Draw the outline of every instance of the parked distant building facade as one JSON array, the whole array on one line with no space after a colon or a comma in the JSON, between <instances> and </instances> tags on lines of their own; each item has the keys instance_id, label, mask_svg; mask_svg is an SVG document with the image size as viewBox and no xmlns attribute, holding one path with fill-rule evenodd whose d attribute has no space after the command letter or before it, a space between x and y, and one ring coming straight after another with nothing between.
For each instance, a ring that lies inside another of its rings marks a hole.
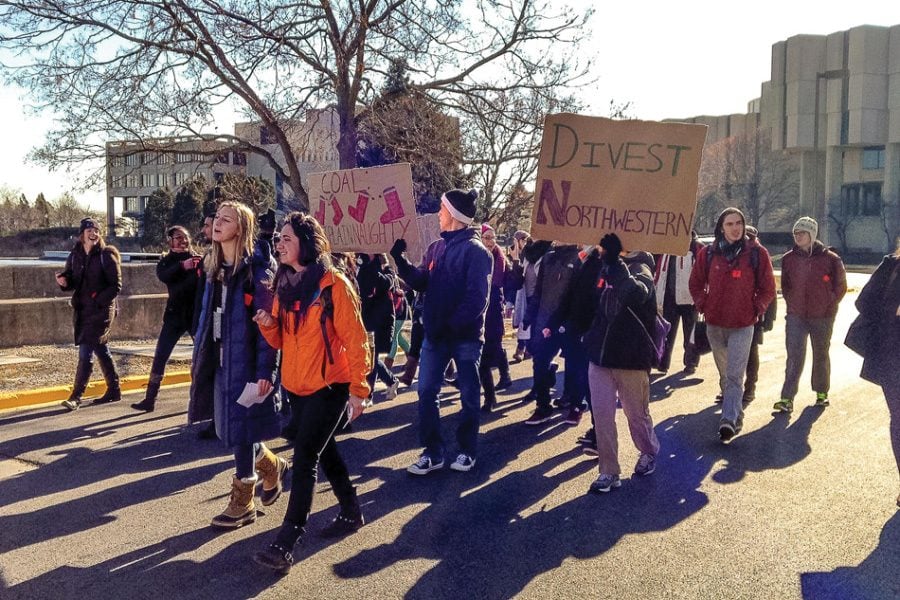
<instances>
[{"instance_id":1,"label":"parked distant building facade","mask_svg":"<svg viewBox=\"0 0 900 600\"><path fill-rule=\"evenodd\" d=\"M108 231L115 231L115 218L120 215L141 220L148 199L155 190L162 188L175 190L196 178L201 178L212 188L227 173L239 173L268 180L275 189L277 206L283 210L285 194L282 177L265 156L244 150L234 150L234 144L225 137L200 135L110 142L106 144L106 185ZM298 167L304 180L309 173L340 168L337 150L338 128L337 115L332 109L310 111L305 121L297 121L284 129L298 160ZM247 143L265 149L282 168L286 164L281 150L266 127L256 123L236 123L234 127L234 136Z\"/></svg>"},{"instance_id":2,"label":"parked distant building facade","mask_svg":"<svg viewBox=\"0 0 900 600\"><path fill-rule=\"evenodd\" d=\"M900 25L887 27L865 25L827 35L798 35L772 45L771 79L762 84L761 97L750 102L746 115L700 116L686 120L709 125L707 145L757 126L769 129L774 150L789 152L797 157L800 166L799 213L813 215L820 223L820 237L830 244L843 245L854 251L882 252L893 248L900 230Z\"/></svg>"}]
</instances>

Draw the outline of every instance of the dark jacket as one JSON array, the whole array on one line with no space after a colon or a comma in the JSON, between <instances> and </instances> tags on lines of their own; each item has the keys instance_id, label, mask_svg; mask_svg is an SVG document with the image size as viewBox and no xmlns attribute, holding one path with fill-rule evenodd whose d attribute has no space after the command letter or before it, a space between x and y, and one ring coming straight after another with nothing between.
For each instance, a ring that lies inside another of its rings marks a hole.
<instances>
[{"instance_id":1,"label":"dark jacket","mask_svg":"<svg viewBox=\"0 0 900 600\"><path fill-rule=\"evenodd\" d=\"M889 255L882 262L861 291L855 304L861 316L871 323L869 329L872 333L869 337L860 374L862 378L885 387L897 388L900 384L900 320L897 313L900 302L900 257Z\"/></svg>"},{"instance_id":2,"label":"dark jacket","mask_svg":"<svg viewBox=\"0 0 900 600\"><path fill-rule=\"evenodd\" d=\"M423 310L423 322L426 338L434 341L459 342L484 341L484 321L489 299L489 293L493 262L491 255L481 243L478 233L474 228L469 227L459 230L441 233L441 239L434 242L429 246L419 267L415 267L403 256L394 256L400 276L408 285L418 292L425 292Z\"/></svg>"},{"instance_id":3,"label":"dark jacket","mask_svg":"<svg viewBox=\"0 0 900 600\"><path fill-rule=\"evenodd\" d=\"M182 263L193 255L189 252L169 252L161 258L157 265L156 271L158 279L167 286L168 297L163 318L164 322L171 323L187 331L191 330L194 320L193 316L199 278L201 270L199 266L195 269L185 270Z\"/></svg>"},{"instance_id":4,"label":"dark jacket","mask_svg":"<svg viewBox=\"0 0 900 600\"><path fill-rule=\"evenodd\" d=\"M85 254L82 243L77 243L67 258L63 274L67 281L66 286L62 287L63 291L74 291L71 303L73 310L74 340L76 345L87 344L107 344L112 323L117 313L116 299L122 288L122 281L119 252L114 246L106 245L93 247L89 255Z\"/></svg>"},{"instance_id":5,"label":"dark jacket","mask_svg":"<svg viewBox=\"0 0 900 600\"><path fill-rule=\"evenodd\" d=\"M725 328L741 328L756 324L760 316L764 315L771 302L775 300L776 291L772 265L768 252L756 239L745 239L741 251L732 263L720 252L715 251L715 243L703 247L699 252L691 273L689 285L691 294L698 311L704 314L708 324ZM751 256L757 255L755 268Z\"/></svg>"},{"instance_id":6,"label":"dark jacket","mask_svg":"<svg viewBox=\"0 0 900 600\"><path fill-rule=\"evenodd\" d=\"M571 284L564 300L562 309L566 317L564 324L568 332L578 337L584 335L589 329L594 320L601 290L598 286L602 265L599 250L593 249L587 254L583 256L581 266Z\"/></svg>"},{"instance_id":7,"label":"dark jacket","mask_svg":"<svg viewBox=\"0 0 900 600\"><path fill-rule=\"evenodd\" d=\"M363 321L367 331L377 331L384 326L387 321L393 322L393 304L390 292L394 285L392 270L388 266L383 270L377 260L371 260L360 267L357 277L357 281L360 293Z\"/></svg>"},{"instance_id":8,"label":"dark jacket","mask_svg":"<svg viewBox=\"0 0 900 600\"><path fill-rule=\"evenodd\" d=\"M590 361L598 366L611 369L650 370L654 360L654 350L646 332L652 332L657 309L653 279L654 263L651 255L641 252L629 257L627 263L620 258L616 263L602 265L598 282L600 291L597 308L593 323L583 338L583 343Z\"/></svg>"},{"instance_id":9,"label":"dark jacket","mask_svg":"<svg viewBox=\"0 0 900 600\"><path fill-rule=\"evenodd\" d=\"M836 315L839 303L847 291L846 276L844 266L839 256L833 251L825 247L820 241L815 240L809 255L796 246L782 257L781 287L787 306L787 313L807 319L832 318Z\"/></svg>"},{"instance_id":10,"label":"dark jacket","mask_svg":"<svg viewBox=\"0 0 900 600\"><path fill-rule=\"evenodd\" d=\"M547 327L555 333L568 317L563 311L565 298L570 284L574 279L581 264L578 247L573 245L556 246L544 255L540 265L536 287L534 293L528 300L524 321L538 333Z\"/></svg>"},{"instance_id":11,"label":"dark jacket","mask_svg":"<svg viewBox=\"0 0 900 600\"><path fill-rule=\"evenodd\" d=\"M247 383L254 383L261 379L275 382L276 352L267 342L252 319L258 309L271 312L273 296L268 284L273 279L274 263L265 263L258 253L252 258L245 258L238 263L228 285L222 327L221 356L217 351L217 345L213 340L213 300L215 283L210 280L206 281L201 313L194 347L188 421L195 422L214 418L217 434L229 447L262 441L276 437L280 433L279 400L274 392L264 402L245 407L236 403Z\"/></svg>"}]
</instances>

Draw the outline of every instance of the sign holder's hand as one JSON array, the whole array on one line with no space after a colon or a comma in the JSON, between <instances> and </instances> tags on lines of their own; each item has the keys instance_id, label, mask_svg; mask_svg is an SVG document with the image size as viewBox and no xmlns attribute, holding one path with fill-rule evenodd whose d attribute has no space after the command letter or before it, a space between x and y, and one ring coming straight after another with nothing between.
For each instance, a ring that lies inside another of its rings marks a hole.
<instances>
[{"instance_id":1,"label":"sign holder's hand","mask_svg":"<svg viewBox=\"0 0 900 600\"><path fill-rule=\"evenodd\" d=\"M272 315L265 310L259 309L252 319L255 322L260 326L266 328L270 328L274 326L276 322Z\"/></svg>"},{"instance_id":2,"label":"sign holder's hand","mask_svg":"<svg viewBox=\"0 0 900 600\"><path fill-rule=\"evenodd\" d=\"M350 394L347 407L347 411L348 423L354 420L363 413L366 407L366 403L364 399Z\"/></svg>"}]
</instances>

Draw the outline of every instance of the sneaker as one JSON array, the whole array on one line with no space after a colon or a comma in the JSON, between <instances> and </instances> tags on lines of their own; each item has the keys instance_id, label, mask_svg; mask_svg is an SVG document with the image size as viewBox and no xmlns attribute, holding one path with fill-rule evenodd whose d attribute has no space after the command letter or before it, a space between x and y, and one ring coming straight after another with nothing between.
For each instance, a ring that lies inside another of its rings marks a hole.
<instances>
[{"instance_id":1,"label":"sneaker","mask_svg":"<svg viewBox=\"0 0 900 600\"><path fill-rule=\"evenodd\" d=\"M568 397L564 395L554 400L553 405L558 409L564 409L572 407L573 401Z\"/></svg>"},{"instance_id":2,"label":"sneaker","mask_svg":"<svg viewBox=\"0 0 900 600\"><path fill-rule=\"evenodd\" d=\"M601 474L591 485L589 489L589 493L607 493L613 488L617 488L621 486L621 481L619 477L615 475Z\"/></svg>"},{"instance_id":3,"label":"sneaker","mask_svg":"<svg viewBox=\"0 0 900 600\"><path fill-rule=\"evenodd\" d=\"M551 420L553 416L553 412L551 408L537 407L531 417L530 416L525 422L526 425L538 425Z\"/></svg>"},{"instance_id":4,"label":"sneaker","mask_svg":"<svg viewBox=\"0 0 900 600\"><path fill-rule=\"evenodd\" d=\"M443 468L444 464L443 460L435 462L432 458L425 454L422 454L418 460L407 468L407 471L412 474L419 475L425 475L432 471Z\"/></svg>"},{"instance_id":5,"label":"sneaker","mask_svg":"<svg viewBox=\"0 0 900 600\"><path fill-rule=\"evenodd\" d=\"M828 398L828 394L823 392L818 392L816 395L816 399L815 406L822 407L829 406L830 403Z\"/></svg>"},{"instance_id":6,"label":"sneaker","mask_svg":"<svg viewBox=\"0 0 900 600\"><path fill-rule=\"evenodd\" d=\"M587 443L582 446L582 451L585 455L593 457L599 456L599 454L596 443Z\"/></svg>"},{"instance_id":7,"label":"sneaker","mask_svg":"<svg viewBox=\"0 0 900 600\"><path fill-rule=\"evenodd\" d=\"M783 398L777 402L773 405L773 409L785 413L791 413L793 409L793 400Z\"/></svg>"},{"instance_id":8,"label":"sneaker","mask_svg":"<svg viewBox=\"0 0 900 600\"><path fill-rule=\"evenodd\" d=\"M696 367L692 366L687 366L683 369L683 373L686 375L691 375L695 373L696 373Z\"/></svg>"},{"instance_id":9,"label":"sneaker","mask_svg":"<svg viewBox=\"0 0 900 600\"><path fill-rule=\"evenodd\" d=\"M633 473L636 475L644 476L652 474L655 470L655 462L656 458L654 455L642 453L637 462Z\"/></svg>"},{"instance_id":10,"label":"sneaker","mask_svg":"<svg viewBox=\"0 0 900 600\"><path fill-rule=\"evenodd\" d=\"M450 469L461 472L468 472L475 466L475 458L464 453L460 453L454 462L450 464Z\"/></svg>"},{"instance_id":11,"label":"sneaker","mask_svg":"<svg viewBox=\"0 0 900 600\"><path fill-rule=\"evenodd\" d=\"M395 379L393 383L389 386L387 388L385 392L385 400L392 400L396 398L398 394L398 389L400 384L399 380Z\"/></svg>"},{"instance_id":12,"label":"sneaker","mask_svg":"<svg viewBox=\"0 0 900 600\"><path fill-rule=\"evenodd\" d=\"M755 395L751 394L745 394L742 399L742 406L745 408L755 400Z\"/></svg>"},{"instance_id":13,"label":"sneaker","mask_svg":"<svg viewBox=\"0 0 900 600\"><path fill-rule=\"evenodd\" d=\"M62 402L61 405L66 408L70 411L75 411L79 409L82 403L81 398L71 398Z\"/></svg>"},{"instance_id":14,"label":"sneaker","mask_svg":"<svg viewBox=\"0 0 900 600\"><path fill-rule=\"evenodd\" d=\"M723 403L723 394L720 393L715 396L714 402L717 404Z\"/></svg>"},{"instance_id":15,"label":"sneaker","mask_svg":"<svg viewBox=\"0 0 900 600\"><path fill-rule=\"evenodd\" d=\"M585 410L582 406L573 405L570 409L564 421L567 424L575 426L579 424Z\"/></svg>"},{"instance_id":16,"label":"sneaker","mask_svg":"<svg viewBox=\"0 0 900 600\"><path fill-rule=\"evenodd\" d=\"M591 427L583 434L577 438L576 443L581 444L596 444L596 438L595 433L593 427Z\"/></svg>"},{"instance_id":17,"label":"sneaker","mask_svg":"<svg viewBox=\"0 0 900 600\"><path fill-rule=\"evenodd\" d=\"M727 421L723 421L720 425L719 430L719 437L722 442L727 442L731 440L736 435L736 430L734 425Z\"/></svg>"},{"instance_id":18,"label":"sneaker","mask_svg":"<svg viewBox=\"0 0 900 600\"><path fill-rule=\"evenodd\" d=\"M495 390L501 390L506 389L512 386L513 382L511 377L507 376L501 377L499 381L495 386Z\"/></svg>"}]
</instances>

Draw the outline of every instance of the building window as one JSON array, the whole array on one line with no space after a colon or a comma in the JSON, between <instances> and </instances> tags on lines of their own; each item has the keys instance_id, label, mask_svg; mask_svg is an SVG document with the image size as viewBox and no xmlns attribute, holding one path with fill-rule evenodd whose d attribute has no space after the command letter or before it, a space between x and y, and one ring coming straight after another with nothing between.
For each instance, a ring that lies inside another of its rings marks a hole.
<instances>
[{"instance_id":1,"label":"building window","mask_svg":"<svg viewBox=\"0 0 900 600\"><path fill-rule=\"evenodd\" d=\"M885 152L884 147L873 147L863 149L863 157L862 161L863 169L868 170L874 170L883 169L885 165Z\"/></svg>"},{"instance_id":2,"label":"building window","mask_svg":"<svg viewBox=\"0 0 900 600\"><path fill-rule=\"evenodd\" d=\"M849 217L856 216L879 216L882 211L882 182L870 182L842 185L841 202L841 214Z\"/></svg>"},{"instance_id":3,"label":"building window","mask_svg":"<svg viewBox=\"0 0 900 600\"><path fill-rule=\"evenodd\" d=\"M204 162L205 158L205 155L201 153L193 153L192 158L193 162Z\"/></svg>"},{"instance_id":4,"label":"building window","mask_svg":"<svg viewBox=\"0 0 900 600\"><path fill-rule=\"evenodd\" d=\"M126 187L131 188L138 187L139 181L137 175L134 174L126 176Z\"/></svg>"},{"instance_id":5,"label":"building window","mask_svg":"<svg viewBox=\"0 0 900 600\"><path fill-rule=\"evenodd\" d=\"M228 153L226 152L224 153L220 153L216 155L216 163L220 164L224 164L227 165L228 163Z\"/></svg>"},{"instance_id":6,"label":"building window","mask_svg":"<svg viewBox=\"0 0 900 600\"><path fill-rule=\"evenodd\" d=\"M189 177L188 178L189 173L175 173L175 185L178 186L184 185L188 181Z\"/></svg>"},{"instance_id":7,"label":"building window","mask_svg":"<svg viewBox=\"0 0 900 600\"><path fill-rule=\"evenodd\" d=\"M117 177L112 177L112 187L117 188L123 187L122 186L122 177L116 176Z\"/></svg>"},{"instance_id":8,"label":"building window","mask_svg":"<svg viewBox=\"0 0 900 600\"><path fill-rule=\"evenodd\" d=\"M123 167L123 157L120 155L114 155L110 157L110 167Z\"/></svg>"},{"instance_id":9,"label":"building window","mask_svg":"<svg viewBox=\"0 0 900 600\"><path fill-rule=\"evenodd\" d=\"M125 197L125 212L132 213L138 213L142 212L140 205L140 199L137 197Z\"/></svg>"},{"instance_id":10,"label":"building window","mask_svg":"<svg viewBox=\"0 0 900 600\"><path fill-rule=\"evenodd\" d=\"M156 185L156 178L155 174L145 174L147 173L141 175L141 187L151 187Z\"/></svg>"},{"instance_id":11,"label":"building window","mask_svg":"<svg viewBox=\"0 0 900 600\"><path fill-rule=\"evenodd\" d=\"M140 159L140 153L136 153L134 154L130 154L125 156L125 166L138 166Z\"/></svg>"},{"instance_id":12,"label":"building window","mask_svg":"<svg viewBox=\"0 0 900 600\"><path fill-rule=\"evenodd\" d=\"M247 162L247 158L246 153L240 152L233 152L233 159L232 164L236 166L246 166Z\"/></svg>"},{"instance_id":13,"label":"building window","mask_svg":"<svg viewBox=\"0 0 900 600\"><path fill-rule=\"evenodd\" d=\"M168 165L173 163L173 157L171 153L160 153L158 156L158 164L163 165Z\"/></svg>"},{"instance_id":14,"label":"building window","mask_svg":"<svg viewBox=\"0 0 900 600\"><path fill-rule=\"evenodd\" d=\"M187 153L176 153L175 158L175 163L186 163L191 162L192 158L191 154Z\"/></svg>"},{"instance_id":15,"label":"building window","mask_svg":"<svg viewBox=\"0 0 900 600\"><path fill-rule=\"evenodd\" d=\"M157 154L152 152L146 152L141 155L141 164L146 165L157 164Z\"/></svg>"}]
</instances>

